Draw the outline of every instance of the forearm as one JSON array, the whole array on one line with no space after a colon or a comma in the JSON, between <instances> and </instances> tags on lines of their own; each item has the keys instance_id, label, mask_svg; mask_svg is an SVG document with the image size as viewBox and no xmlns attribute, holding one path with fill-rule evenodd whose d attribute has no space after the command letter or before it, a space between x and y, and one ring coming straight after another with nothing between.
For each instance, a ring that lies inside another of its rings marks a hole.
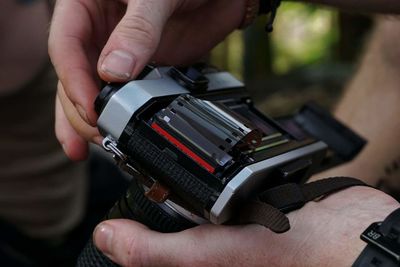
<instances>
[{"instance_id":1,"label":"forearm","mask_svg":"<svg viewBox=\"0 0 400 267\"><path fill-rule=\"evenodd\" d=\"M351 163L324 173L318 176L343 175L348 175L360 178L375 186L382 179L396 181L400 176L399 162L400 158L400 147L398 139L400 135L400 122L398 114L400 114L400 75L400 21L392 20L383 20L378 22L375 32L362 60L359 70L350 84L342 100L337 107L336 112L337 117L368 139L368 144L359 156Z\"/></svg>"},{"instance_id":2,"label":"forearm","mask_svg":"<svg viewBox=\"0 0 400 267\"><path fill-rule=\"evenodd\" d=\"M348 10L360 12L371 12L386 13L393 14L400 13L400 1L396 0L302 0L302 1L319 4L327 5L337 7ZM294 1L300 1L296 0Z\"/></svg>"}]
</instances>

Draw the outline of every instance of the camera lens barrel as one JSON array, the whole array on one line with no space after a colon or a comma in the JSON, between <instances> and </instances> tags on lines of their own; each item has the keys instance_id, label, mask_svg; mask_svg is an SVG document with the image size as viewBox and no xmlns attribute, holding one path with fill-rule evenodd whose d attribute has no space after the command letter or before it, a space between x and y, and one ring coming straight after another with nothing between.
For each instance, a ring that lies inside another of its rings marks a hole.
<instances>
[{"instance_id":1,"label":"camera lens barrel","mask_svg":"<svg viewBox=\"0 0 400 267\"><path fill-rule=\"evenodd\" d=\"M188 220L177 213L165 204L156 203L147 198L144 194L144 190L137 180L133 179L129 188L124 196L115 204L106 217L106 219L114 219L121 218L134 220L146 225L153 230L161 232L178 232L195 226L196 224ZM91 238L78 258L77 267L113 267L118 266L99 251L95 246Z\"/></svg>"},{"instance_id":2,"label":"camera lens barrel","mask_svg":"<svg viewBox=\"0 0 400 267\"><path fill-rule=\"evenodd\" d=\"M108 84L110 85L106 85L101 91L95 100L94 106L95 104L95 109L96 113L100 115L106 105L111 98L122 86L123 85L113 84Z\"/></svg>"},{"instance_id":3,"label":"camera lens barrel","mask_svg":"<svg viewBox=\"0 0 400 267\"><path fill-rule=\"evenodd\" d=\"M116 203L107 216L107 219L124 218L134 220L146 225L153 230L161 232L176 232L193 227L195 224L180 215L171 209L170 207L163 203L156 203L152 201L145 196L143 186L134 178L126 194Z\"/></svg>"}]
</instances>

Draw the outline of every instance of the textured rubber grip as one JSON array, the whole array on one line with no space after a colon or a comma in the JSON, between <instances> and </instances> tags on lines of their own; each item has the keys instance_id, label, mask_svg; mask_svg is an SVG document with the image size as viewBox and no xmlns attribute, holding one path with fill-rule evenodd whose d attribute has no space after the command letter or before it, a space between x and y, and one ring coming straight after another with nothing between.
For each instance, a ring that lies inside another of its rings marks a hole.
<instances>
[{"instance_id":1,"label":"textured rubber grip","mask_svg":"<svg viewBox=\"0 0 400 267\"><path fill-rule=\"evenodd\" d=\"M175 212L164 204L160 204L150 201L144 194L144 190L134 178L126 194L115 204L106 217L106 219L124 218L134 220L144 224L154 230L161 232L178 232L195 226L195 224L189 221ZM118 266L110 260L96 248L91 238L78 258L77 267L101 267Z\"/></svg>"},{"instance_id":2,"label":"textured rubber grip","mask_svg":"<svg viewBox=\"0 0 400 267\"><path fill-rule=\"evenodd\" d=\"M145 136L145 129L139 128L133 132L123 150L125 151L131 161L137 163L143 168L149 172L151 176L156 177L175 192L185 203L189 204L192 209L196 210L199 214L203 214L207 208L211 200L215 201L218 197L219 193L216 189L207 185L202 179L197 177L169 155L168 151L159 149L156 145L149 141Z\"/></svg>"},{"instance_id":3,"label":"textured rubber grip","mask_svg":"<svg viewBox=\"0 0 400 267\"><path fill-rule=\"evenodd\" d=\"M76 267L114 267L119 266L114 263L100 251L98 250L94 244L92 239L90 239L78 259Z\"/></svg>"}]
</instances>

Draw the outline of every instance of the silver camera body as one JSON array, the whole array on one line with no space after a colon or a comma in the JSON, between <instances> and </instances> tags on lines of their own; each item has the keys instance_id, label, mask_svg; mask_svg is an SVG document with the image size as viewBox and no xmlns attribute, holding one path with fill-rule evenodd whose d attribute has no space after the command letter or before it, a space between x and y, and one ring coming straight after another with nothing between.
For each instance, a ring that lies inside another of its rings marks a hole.
<instances>
[{"instance_id":1,"label":"silver camera body","mask_svg":"<svg viewBox=\"0 0 400 267\"><path fill-rule=\"evenodd\" d=\"M105 149L113 153L121 166L132 173L141 176L139 180L147 197L169 214L175 213L196 224L207 222L222 224L230 220L239 206L269 187L290 182L302 183L313 173L347 160L355 156L365 143L362 139L314 105L304 107L297 114L276 119L271 119L257 110L246 92L244 84L229 73L202 68L148 67L139 80L135 80L125 84L107 85L96 100L96 109L99 114L98 126L105 139L103 143ZM164 197L153 197L160 194ZM348 152L349 143L352 147Z\"/></svg>"}]
</instances>

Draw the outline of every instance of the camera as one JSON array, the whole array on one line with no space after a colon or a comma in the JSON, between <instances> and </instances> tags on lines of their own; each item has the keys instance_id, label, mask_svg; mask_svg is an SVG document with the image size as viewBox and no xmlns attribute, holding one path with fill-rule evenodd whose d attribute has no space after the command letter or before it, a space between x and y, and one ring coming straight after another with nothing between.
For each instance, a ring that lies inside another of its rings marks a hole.
<instances>
[{"instance_id":1,"label":"camera","mask_svg":"<svg viewBox=\"0 0 400 267\"><path fill-rule=\"evenodd\" d=\"M365 143L363 139L314 103L310 103L301 108L296 114L272 119L259 111L246 91L244 84L228 73L202 64L184 68L147 66L138 79L124 84L109 84L104 87L95 101L95 109L99 115L98 127L104 138L103 147L113 154L119 166L134 177L128 190L109 212L106 218L128 218L136 220L155 230L163 232L175 232L205 223L228 224L235 218L238 209L245 203L267 189L287 183L304 183L312 174L352 159L361 150ZM81 264L80 266L109 266L105 265Z\"/></svg>"}]
</instances>

